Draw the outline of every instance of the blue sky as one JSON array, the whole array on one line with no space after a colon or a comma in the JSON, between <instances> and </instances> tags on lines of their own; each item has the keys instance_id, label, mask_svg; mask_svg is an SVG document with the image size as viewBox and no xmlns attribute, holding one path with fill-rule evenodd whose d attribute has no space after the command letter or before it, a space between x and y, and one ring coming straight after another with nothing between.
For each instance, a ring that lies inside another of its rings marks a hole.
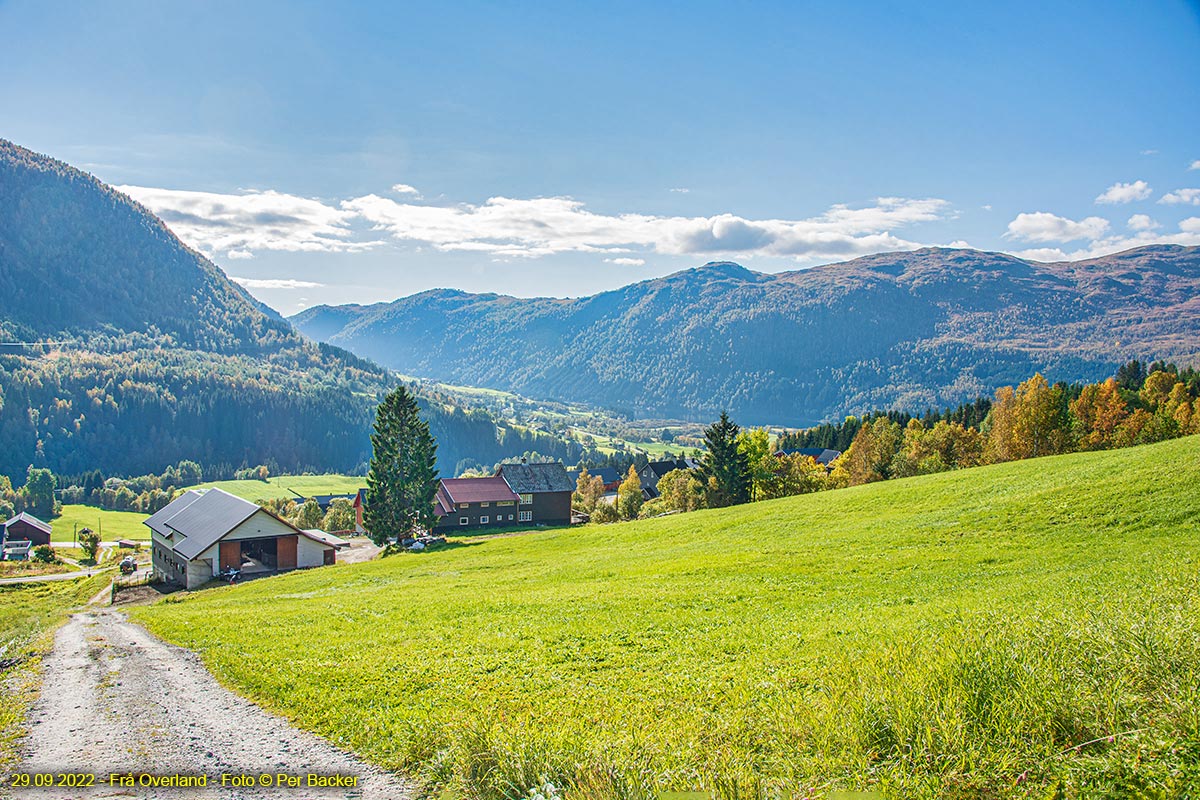
<instances>
[{"instance_id":1,"label":"blue sky","mask_svg":"<svg viewBox=\"0 0 1200 800\"><path fill-rule=\"evenodd\" d=\"M0 1L0 136L72 163L120 187L161 214L179 235L285 314L321 302L375 302L439 286L527 295L581 295L722 258L772 272L920 245L970 245L1050 260L1109 252L1152 241L1200 244L1200 3L711 3L495 4L90 2Z\"/></svg>"}]
</instances>

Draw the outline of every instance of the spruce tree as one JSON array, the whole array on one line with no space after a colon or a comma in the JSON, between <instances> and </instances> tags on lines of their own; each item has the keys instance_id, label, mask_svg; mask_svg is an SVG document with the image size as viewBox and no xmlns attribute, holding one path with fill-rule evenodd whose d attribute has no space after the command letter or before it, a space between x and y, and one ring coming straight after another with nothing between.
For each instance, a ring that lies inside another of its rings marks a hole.
<instances>
[{"instance_id":1,"label":"spruce tree","mask_svg":"<svg viewBox=\"0 0 1200 800\"><path fill-rule=\"evenodd\" d=\"M426 422L420 418L417 401L402 385L387 395L378 408L371 438L373 450L367 481L367 502L364 514L364 523L372 540L380 546L393 538L398 540L418 528L431 529L435 523L434 506L438 482L436 463L436 445Z\"/></svg>"},{"instance_id":2,"label":"spruce tree","mask_svg":"<svg viewBox=\"0 0 1200 800\"><path fill-rule=\"evenodd\" d=\"M702 460L699 475L705 489L707 505L711 507L721 507L745 503L750 500L751 476L748 456L738 448L739 426L730 420L726 412L722 411L719 420L705 429L704 433L707 451Z\"/></svg>"}]
</instances>

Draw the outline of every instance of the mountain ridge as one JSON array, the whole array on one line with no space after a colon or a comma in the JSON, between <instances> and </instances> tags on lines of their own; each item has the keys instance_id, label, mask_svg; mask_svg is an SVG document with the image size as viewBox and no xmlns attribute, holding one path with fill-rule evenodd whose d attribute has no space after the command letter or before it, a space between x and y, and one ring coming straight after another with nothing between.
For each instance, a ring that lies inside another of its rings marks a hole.
<instances>
[{"instance_id":1,"label":"mountain ridge","mask_svg":"<svg viewBox=\"0 0 1200 800\"><path fill-rule=\"evenodd\" d=\"M198 461L215 476L231 477L237 467L270 464L272 471L361 471L370 455L369 434L377 402L400 381L380 366L340 348L306 339L198 252L182 243L161 220L124 194L68 164L0 139L0 295L5 301L0 307L0 473L20 483L30 465L69 475L99 468L109 475L156 474L183 459ZM448 473L464 458L489 463L532 450L568 459L581 448L554 437L504 427L488 413L458 406L454 401L423 394L422 408L440 444L439 461ZM61 339L53 349L13 343Z\"/></svg>"},{"instance_id":2,"label":"mountain ridge","mask_svg":"<svg viewBox=\"0 0 1200 800\"><path fill-rule=\"evenodd\" d=\"M407 374L513 391L560 401L585 401L640 415L702 419L726 407L753 423L803 425L874 408L944 406L971 399L1039 370L1061 380L1096 380L1130 357L1164 357L1193 363L1200 352L1200 247L1153 245L1079 262L1036 262L1001 253L955 248L931 248L866 256L849 261L775 274L755 272L733 262L715 262L578 298L521 297L435 289L367 307L315 306L288 318L305 335L342 346Z\"/></svg>"}]
</instances>

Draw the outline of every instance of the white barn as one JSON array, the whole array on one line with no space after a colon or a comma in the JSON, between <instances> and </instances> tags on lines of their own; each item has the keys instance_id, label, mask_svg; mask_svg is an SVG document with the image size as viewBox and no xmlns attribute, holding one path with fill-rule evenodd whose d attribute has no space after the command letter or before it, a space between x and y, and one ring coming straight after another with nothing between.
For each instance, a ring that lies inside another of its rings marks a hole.
<instances>
[{"instance_id":1,"label":"white barn","mask_svg":"<svg viewBox=\"0 0 1200 800\"><path fill-rule=\"evenodd\" d=\"M154 575L167 582L182 584L187 589L197 588L228 569L241 570L245 576L335 564L335 548L329 543L288 523L257 505L218 489L190 490L144 521L152 532L152 563Z\"/></svg>"}]
</instances>

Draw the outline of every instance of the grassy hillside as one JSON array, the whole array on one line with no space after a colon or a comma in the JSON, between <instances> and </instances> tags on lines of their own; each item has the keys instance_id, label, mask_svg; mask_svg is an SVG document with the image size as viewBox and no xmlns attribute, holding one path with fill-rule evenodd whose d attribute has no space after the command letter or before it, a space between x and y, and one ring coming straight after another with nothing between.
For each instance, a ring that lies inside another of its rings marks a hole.
<instances>
[{"instance_id":1,"label":"grassy hillside","mask_svg":"<svg viewBox=\"0 0 1200 800\"><path fill-rule=\"evenodd\" d=\"M650 797L659 789L708 789L723 797L822 796L833 789L872 789L906 797L1188 797L1200 776L1200 437L1139 448L1039 459L641 522L498 539L360 565L334 567L217 590L135 612L152 630L198 651L219 678L267 706L387 766L480 798L516 797L543 776L575 787L568 797Z\"/></svg>"}]
</instances>

